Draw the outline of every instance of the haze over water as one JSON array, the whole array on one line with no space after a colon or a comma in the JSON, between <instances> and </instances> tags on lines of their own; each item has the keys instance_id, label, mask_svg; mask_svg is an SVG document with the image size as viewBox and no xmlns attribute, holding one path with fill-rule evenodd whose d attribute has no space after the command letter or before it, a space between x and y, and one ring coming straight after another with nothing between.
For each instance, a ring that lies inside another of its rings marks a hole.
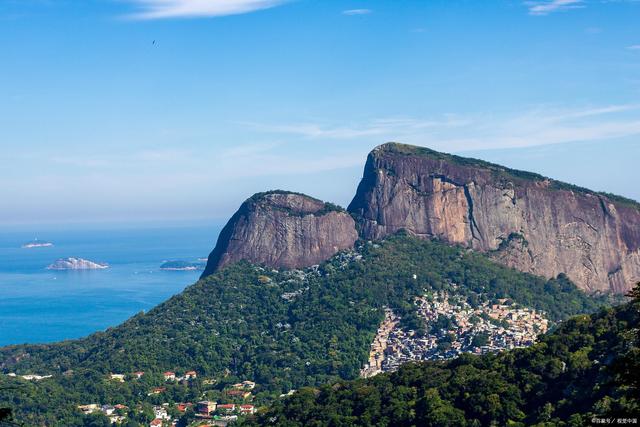
<instances>
[{"instance_id":1,"label":"haze over water","mask_svg":"<svg viewBox=\"0 0 640 427\"><path fill-rule=\"evenodd\" d=\"M215 244L220 226L200 226L141 229L128 228L95 230L43 231L36 236L30 231L14 232L0 231L0 346L21 343L42 343L82 337L118 324L142 310L148 310L197 281L201 271L163 271L159 268L163 261L170 260L194 261L207 256ZM74 256L109 264L111 268L104 270L66 271L45 270L56 259ZM55 247L23 249L21 245L36 238L53 242Z\"/></svg>"}]
</instances>

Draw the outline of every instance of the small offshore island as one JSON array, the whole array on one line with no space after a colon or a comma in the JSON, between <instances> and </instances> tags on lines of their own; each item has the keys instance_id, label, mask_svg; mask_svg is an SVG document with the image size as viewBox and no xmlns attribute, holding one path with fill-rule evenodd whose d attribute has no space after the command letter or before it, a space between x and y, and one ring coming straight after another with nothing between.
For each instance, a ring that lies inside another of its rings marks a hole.
<instances>
[{"instance_id":1,"label":"small offshore island","mask_svg":"<svg viewBox=\"0 0 640 427\"><path fill-rule=\"evenodd\" d=\"M93 262L85 259L79 258L71 257L69 258L59 259L54 262L47 267L48 270L89 270L106 269L110 267L106 264Z\"/></svg>"},{"instance_id":2,"label":"small offshore island","mask_svg":"<svg viewBox=\"0 0 640 427\"><path fill-rule=\"evenodd\" d=\"M193 263L185 261L165 261L160 267L161 270L170 271L189 271L204 270L205 266L204 262Z\"/></svg>"},{"instance_id":3,"label":"small offshore island","mask_svg":"<svg viewBox=\"0 0 640 427\"><path fill-rule=\"evenodd\" d=\"M48 247L52 247L54 243L46 241L41 241L37 239L35 239L35 240L27 242L22 245L22 248L35 248Z\"/></svg>"}]
</instances>

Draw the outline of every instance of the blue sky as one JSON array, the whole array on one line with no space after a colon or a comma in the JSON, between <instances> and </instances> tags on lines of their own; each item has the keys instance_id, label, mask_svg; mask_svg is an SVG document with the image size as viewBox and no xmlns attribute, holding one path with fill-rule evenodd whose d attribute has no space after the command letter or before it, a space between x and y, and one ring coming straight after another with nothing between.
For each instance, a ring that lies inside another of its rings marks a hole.
<instances>
[{"instance_id":1,"label":"blue sky","mask_svg":"<svg viewBox=\"0 0 640 427\"><path fill-rule=\"evenodd\" d=\"M368 150L391 139L450 152L462 152L638 199L636 162L640 157L640 1L628 0L465 1L449 0L360 1L278 0L0 0L0 224L17 223L168 220L225 220L250 193L284 187L347 205L356 188Z\"/></svg>"}]
</instances>

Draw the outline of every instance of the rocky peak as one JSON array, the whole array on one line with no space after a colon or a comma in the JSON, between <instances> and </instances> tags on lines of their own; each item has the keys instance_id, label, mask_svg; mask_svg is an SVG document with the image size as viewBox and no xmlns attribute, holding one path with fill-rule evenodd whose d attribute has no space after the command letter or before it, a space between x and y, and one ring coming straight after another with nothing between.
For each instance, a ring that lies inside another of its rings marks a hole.
<instances>
[{"instance_id":1,"label":"rocky peak","mask_svg":"<svg viewBox=\"0 0 640 427\"><path fill-rule=\"evenodd\" d=\"M339 207L302 194L282 191L272 191L264 193L259 193L246 200L228 222L221 232L215 248L210 255L203 276L209 275L228 264L242 260L275 268L300 268L320 263L341 250L352 247L358 237L354 221L349 214Z\"/></svg>"},{"instance_id":2,"label":"rocky peak","mask_svg":"<svg viewBox=\"0 0 640 427\"><path fill-rule=\"evenodd\" d=\"M540 175L511 169L479 160L440 153L426 148L388 142L378 147L368 155L362 180L348 210L357 219L360 233L365 239L379 239L403 229L423 238L436 238L492 254L499 261L523 271L549 277L565 273L580 287L588 291L607 291L624 292L640 278L640 205L628 199L600 193L546 178Z\"/></svg>"}]
</instances>

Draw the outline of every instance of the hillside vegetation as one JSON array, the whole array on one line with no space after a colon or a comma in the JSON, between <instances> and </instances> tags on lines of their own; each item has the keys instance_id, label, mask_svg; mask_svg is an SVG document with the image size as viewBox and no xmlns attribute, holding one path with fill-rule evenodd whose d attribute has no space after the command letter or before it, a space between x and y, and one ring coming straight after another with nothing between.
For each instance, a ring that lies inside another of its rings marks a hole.
<instances>
[{"instance_id":1,"label":"hillside vegetation","mask_svg":"<svg viewBox=\"0 0 640 427\"><path fill-rule=\"evenodd\" d=\"M638 329L640 317L640 283L635 292L636 302L617 308L604 309L592 316L584 315L572 318L531 347L494 355L477 356L465 355L450 362L409 364L392 374L381 374L371 379L336 383L317 388L305 388L245 424L249 426L274 425L291 427L302 426L492 426L580 426L592 424L595 417L605 424L627 424L616 420L638 419L640 412L640 354Z\"/></svg>"},{"instance_id":2,"label":"hillside vegetation","mask_svg":"<svg viewBox=\"0 0 640 427\"><path fill-rule=\"evenodd\" d=\"M198 401L206 388L199 380L188 386L170 386L162 396L147 397L150 387L162 385L161 372L169 370L181 373L193 369L202 377L215 379L218 389L239 379L250 379L258 383L255 393L258 401L268 402L280 393L303 387L356 378L368 355L369 346L388 306L402 316L403 325L418 330L424 327L416 315L412 299L428 290L448 290L475 299L474 303L508 297L520 305L544 311L551 320L557 321L575 314L597 310L603 301L588 297L565 278L547 280L497 265L482 255L439 243L399 235L377 243L363 243L356 252L342 253L320 266L302 271L273 271L240 262L202 280L147 313L140 313L121 325L82 339L47 345L12 346L0 349L0 368L3 373L54 375L49 379L33 383L0 375L0 406L12 407L17 419L32 425L47 419L51 425L81 425L83 419L76 406L84 403L125 404L132 408L143 402ZM115 384L105 379L109 373L129 373L145 370L145 378L134 383ZM2 386L17 387L7 391Z\"/></svg>"}]
</instances>

